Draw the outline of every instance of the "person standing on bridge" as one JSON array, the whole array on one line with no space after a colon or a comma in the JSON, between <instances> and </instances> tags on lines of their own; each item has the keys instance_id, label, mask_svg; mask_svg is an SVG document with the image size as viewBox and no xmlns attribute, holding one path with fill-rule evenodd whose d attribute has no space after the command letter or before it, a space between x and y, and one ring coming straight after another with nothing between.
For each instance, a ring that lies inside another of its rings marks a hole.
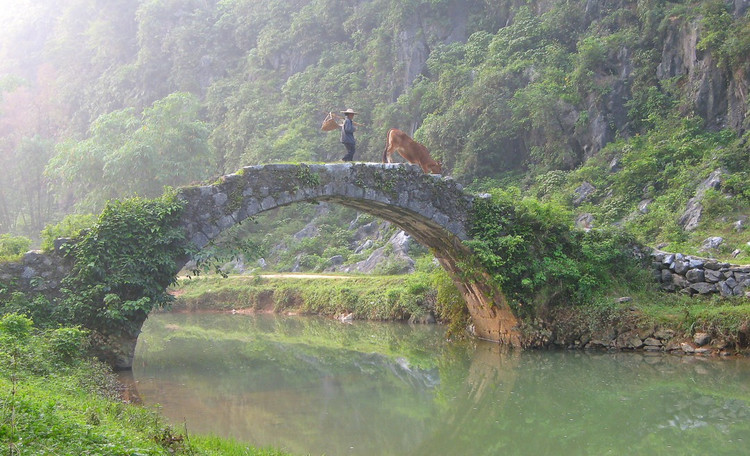
<instances>
[{"instance_id":1,"label":"person standing on bridge","mask_svg":"<svg viewBox=\"0 0 750 456\"><path fill-rule=\"evenodd\" d=\"M354 136L356 129L355 125L361 125L353 122L353 116L359 114L350 108L344 111L340 111L346 116L341 126L341 137L340 141L345 147L347 151L346 155L342 159L342 161L348 162L352 161L354 156L356 143ZM340 118L340 115L335 117Z\"/></svg>"}]
</instances>

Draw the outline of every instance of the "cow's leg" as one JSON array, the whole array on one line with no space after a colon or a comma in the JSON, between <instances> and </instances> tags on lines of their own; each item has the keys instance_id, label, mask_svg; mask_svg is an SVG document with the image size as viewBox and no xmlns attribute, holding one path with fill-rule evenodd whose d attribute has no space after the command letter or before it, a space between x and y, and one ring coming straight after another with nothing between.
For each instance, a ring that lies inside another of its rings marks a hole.
<instances>
[{"instance_id":1,"label":"cow's leg","mask_svg":"<svg viewBox=\"0 0 750 456\"><path fill-rule=\"evenodd\" d=\"M389 148L387 145L383 152L382 161L384 163L391 163L391 156L392 150L389 150Z\"/></svg>"}]
</instances>

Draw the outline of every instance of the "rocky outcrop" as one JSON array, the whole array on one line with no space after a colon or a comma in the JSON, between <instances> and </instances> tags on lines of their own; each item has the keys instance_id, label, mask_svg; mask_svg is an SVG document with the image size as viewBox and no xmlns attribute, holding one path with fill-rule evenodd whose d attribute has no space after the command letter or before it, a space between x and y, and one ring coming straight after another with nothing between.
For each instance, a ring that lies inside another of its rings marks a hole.
<instances>
[{"instance_id":1,"label":"rocky outcrop","mask_svg":"<svg viewBox=\"0 0 750 456\"><path fill-rule=\"evenodd\" d=\"M719 168L711 173L707 179L706 179L697 187L695 196L688 201L686 208L679 220L679 224L687 231L693 231L698 225L702 215L703 208L702 201L707 190L712 189L718 190L721 185L721 177L724 171Z\"/></svg>"},{"instance_id":2,"label":"rocky outcrop","mask_svg":"<svg viewBox=\"0 0 750 456\"><path fill-rule=\"evenodd\" d=\"M381 271L390 274L400 274L413 272L415 262L408 254L412 239L410 235L403 231L397 231L384 246L374 250L367 259L357 263L330 268L336 270L349 273L352 272L369 273Z\"/></svg>"},{"instance_id":3,"label":"rocky outcrop","mask_svg":"<svg viewBox=\"0 0 750 456\"><path fill-rule=\"evenodd\" d=\"M743 123L747 113L747 78L742 74L727 73L719 67L713 55L698 48L701 37L701 17L688 21L678 18L671 18L663 43L661 63L657 66L657 76L661 81L676 77L684 77L686 82L683 86L687 99L692 101L694 111L706 120L706 126L716 129L729 127L739 131L743 131ZM736 9L741 10L747 7L742 0Z\"/></svg>"}]
</instances>

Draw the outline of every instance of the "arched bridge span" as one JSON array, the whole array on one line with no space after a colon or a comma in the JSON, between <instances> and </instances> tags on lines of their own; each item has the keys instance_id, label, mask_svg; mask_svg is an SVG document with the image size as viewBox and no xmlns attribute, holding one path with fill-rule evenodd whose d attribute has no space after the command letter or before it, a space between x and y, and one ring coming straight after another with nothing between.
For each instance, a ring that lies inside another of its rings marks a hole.
<instances>
[{"instance_id":1,"label":"arched bridge span","mask_svg":"<svg viewBox=\"0 0 750 456\"><path fill-rule=\"evenodd\" d=\"M278 164L246 167L234 174L223 176L215 184L180 188L177 196L185 205L180 224L185 233L186 251L202 249L228 229L259 213L295 203L310 201L326 201L350 207L384 219L400 227L432 252L456 284L466 301L478 337L514 346L521 346L521 338L517 320L501 292L492 285L488 275L475 266L468 272L464 266L474 264L471 251L461 242L468 239L468 229L474 197L464 192L455 181L438 176L426 174L417 166L401 164L345 163L324 165L304 165ZM115 364L122 369L132 365L138 333L119 337ZM185 265L191 258L184 257L177 260L178 269ZM134 322L138 332L143 322Z\"/></svg>"},{"instance_id":2,"label":"arched bridge span","mask_svg":"<svg viewBox=\"0 0 750 456\"><path fill-rule=\"evenodd\" d=\"M461 242L468 239L468 225L475 197L463 191L462 187L453 180L436 175L425 174L418 166L405 164L343 163L343 164L309 165L278 164L246 167L234 174L224 176L212 185L182 188L177 195L186 205L182 220L187 240L197 248L202 248L229 228L256 214L294 203L308 201L327 201L350 207L384 219L400 227L420 243L429 248L441 264L449 273L465 298L474 322L476 333L479 337L517 346L521 344L515 316L509 308L501 292L491 285L487 275L475 270L470 274L461 270L461 264L472 264L471 251Z\"/></svg>"}]
</instances>

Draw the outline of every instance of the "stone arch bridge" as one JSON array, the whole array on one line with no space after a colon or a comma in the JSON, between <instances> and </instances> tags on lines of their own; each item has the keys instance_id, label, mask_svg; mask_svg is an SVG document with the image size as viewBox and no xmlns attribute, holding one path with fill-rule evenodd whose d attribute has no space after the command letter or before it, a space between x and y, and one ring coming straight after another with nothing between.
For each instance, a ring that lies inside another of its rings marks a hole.
<instances>
[{"instance_id":1,"label":"stone arch bridge","mask_svg":"<svg viewBox=\"0 0 750 456\"><path fill-rule=\"evenodd\" d=\"M488 274L478 266L471 252L463 242L469 238L468 229L475 197L463 191L460 185L450 179L424 173L418 166L405 164L343 163L323 165L294 165L280 164L246 167L209 185L184 187L178 190L177 197L185 204L179 224L185 234L184 252L199 251L231 227L259 213L295 203L324 201L350 207L386 220L400 227L421 244L428 247L456 284L465 299L478 337L520 347L522 341L517 319L500 291L493 286ZM59 291L60 280L70 272L70 266L62 256L29 252L22 263L0 266L0 284L16 277L20 290L54 294ZM102 354L118 368L131 368L138 335L147 316L144 312L125 334L110 334L109 352ZM182 268L191 258L185 255L176 260L177 269Z\"/></svg>"},{"instance_id":2,"label":"stone arch bridge","mask_svg":"<svg viewBox=\"0 0 750 456\"><path fill-rule=\"evenodd\" d=\"M472 254L462 241L468 240L468 224L475 197L463 191L462 187L451 179L424 173L418 166L406 164L342 163L342 164L308 165L277 164L246 167L234 174L223 176L214 184L180 189L177 196L187 204L181 222L188 241L200 250L226 230L248 218L265 211L299 202L324 201L338 204L371 214L397 225L430 250L457 285L467 303L478 337L515 346L521 345L518 323L501 292L493 287L487 274L461 270L461 265L472 264Z\"/></svg>"}]
</instances>

